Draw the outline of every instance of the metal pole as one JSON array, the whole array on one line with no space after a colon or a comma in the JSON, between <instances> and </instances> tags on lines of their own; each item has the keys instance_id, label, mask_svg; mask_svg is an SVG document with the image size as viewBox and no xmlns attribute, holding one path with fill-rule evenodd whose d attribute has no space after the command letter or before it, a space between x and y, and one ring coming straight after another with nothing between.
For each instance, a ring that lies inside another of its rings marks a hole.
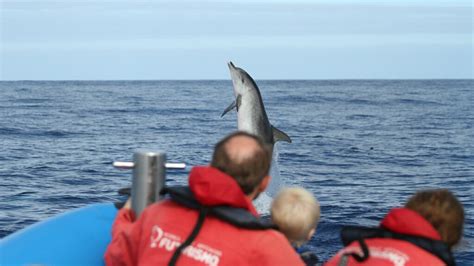
<instances>
[{"instance_id":1,"label":"metal pole","mask_svg":"<svg viewBox=\"0 0 474 266\"><path fill-rule=\"evenodd\" d=\"M137 218L147 206L159 199L159 193L164 186L165 178L165 166L166 156L164 153L145 151L138 151L134 153L133 160L134 162L133 169L132 192L131 190L132 200L132 208L137 216Z\"/></svg>"}]
</instances>

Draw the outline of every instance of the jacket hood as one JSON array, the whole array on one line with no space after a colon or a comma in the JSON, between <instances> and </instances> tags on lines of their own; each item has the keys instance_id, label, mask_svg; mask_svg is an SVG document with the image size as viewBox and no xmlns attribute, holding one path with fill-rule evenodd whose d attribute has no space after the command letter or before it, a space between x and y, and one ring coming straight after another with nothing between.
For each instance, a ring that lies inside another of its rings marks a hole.
<instances>
[{"instance_id":1,"label":"jacket hood","mask_svg":"<svg viewBox=\"0 0 474 266\"><path fill-rule=\"evenodd\" d=\"M230 176L215 168L207 166L196 166L191 170L189 178L189 186L197 201L203 205L208 206L229 206L246 209L256 216L258 216L258 214L250 199L245 195L236 181Z\"/></svg>"},{"instance_id":2,"label":"jacket hood","mask_svg":"<svg viewBox=\"0 0 474 266\"><path fill-rule=\"evenodd\" d=\"M412 210L405 208L396 208L391 210L381 222L380 226L387 229L397 233L411 235L419 236L431 239L437 240L441 240L440 234L436 230L430 223L419 214Z\"/></svg>"}]
</instances>

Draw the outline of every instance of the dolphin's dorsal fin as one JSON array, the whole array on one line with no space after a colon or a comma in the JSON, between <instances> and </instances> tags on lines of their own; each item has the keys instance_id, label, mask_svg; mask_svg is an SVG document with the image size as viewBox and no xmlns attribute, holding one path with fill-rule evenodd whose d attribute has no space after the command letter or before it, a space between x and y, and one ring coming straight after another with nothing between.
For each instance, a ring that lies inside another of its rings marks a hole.
<instances>
[{"instance_id":1,"label":"dolphin's dorsal fin","mask_svg":"<svg viewBox=\"0 0 474 266\"><path fill-rule=\"evenodd\" d=\"M290 137L287 134L273 126L272 125L272 130L274 142L275 144L278 141L285 141L291 143L292 141Z\"/></svg>"}]
</instances>

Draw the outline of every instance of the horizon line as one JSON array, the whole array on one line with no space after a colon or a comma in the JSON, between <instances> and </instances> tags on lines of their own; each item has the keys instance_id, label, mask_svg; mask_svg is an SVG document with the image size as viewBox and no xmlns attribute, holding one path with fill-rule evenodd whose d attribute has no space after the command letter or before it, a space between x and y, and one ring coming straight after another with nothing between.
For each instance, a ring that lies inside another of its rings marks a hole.
<instances>
[{"instance_id":1,"label":"horizon line","mask_svg":"<svg viewBox=\"0 0 474 266\"><path fill-rule=\"evenodd\" d=\"M426 80L474 80L474 76L470 78L308 78L299 78L283 79L279 78L273 79L254 79L257 81L329 81L344 80L348 81L367 80ZM101 81L105 82L110 81L233 81L230 79L19 79L15 80L0 80L0 82L25 82L48 81L56 81L60 82L69 81L83 81L87 82L96 81Z\"/></svg>"}]
</instances>

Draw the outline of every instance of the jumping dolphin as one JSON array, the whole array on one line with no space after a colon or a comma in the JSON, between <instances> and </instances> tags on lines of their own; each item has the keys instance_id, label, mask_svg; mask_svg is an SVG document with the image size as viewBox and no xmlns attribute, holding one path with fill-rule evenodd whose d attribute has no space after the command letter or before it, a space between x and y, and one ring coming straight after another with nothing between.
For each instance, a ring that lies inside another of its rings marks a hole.
<instances>
[{"instance_id":1,"label":"jumping dolphin","mask_svg":"<svg viewBox=\"0 0 474 266\"><path fill-rule=\"evenodd\" d=\"M252 77L247 72L240 68L234 66L233 62L229 62L228 65L233 83L235 99L224 111L221 116L222 117L231 110L235 108L238 114L238 129L261 137L264 141L272 145L278 141L286 141L291 143L290 137L285 133L271 125L267 116L259 89Z\"/></svg>"}]
</instances>

